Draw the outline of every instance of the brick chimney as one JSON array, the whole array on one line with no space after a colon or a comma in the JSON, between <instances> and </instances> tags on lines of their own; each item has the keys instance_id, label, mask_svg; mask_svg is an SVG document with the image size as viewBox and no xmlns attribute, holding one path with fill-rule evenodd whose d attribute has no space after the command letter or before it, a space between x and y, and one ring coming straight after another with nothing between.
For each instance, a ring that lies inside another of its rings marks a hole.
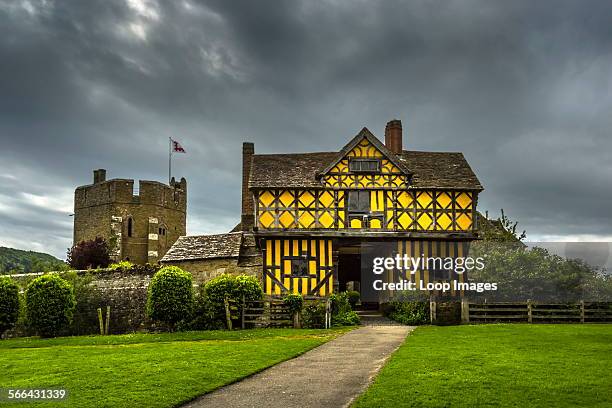
<instances>
[{"instance_id":1,"label":"brick chimney","mask_svg":"<svg viewBox=\"0 0 612 408\"><path fill-rule=\"evenodd\" d=\"M94 181L93 179L94 184L100 183L106 181L106 170L104 169L98 169L93 171L94 179Z\"/></svg>"},{"instance_id":2,"label":"brick chimney","mask_svg":"<svg viewBox=\"0 0 612 408\"><path fill-rule=\"evenodd\" d=\"M249 142L243 142L243 149L242 172L242 204L241 227L241 231L251 231L254 225L254 204L253 197L248 187L248 184L250 176L252 158L254 154L254 144Z\"/></svg>"},{"instance_id":3,"label":"brick chimney","mask_svg":"<svg viewBox=\"0 0 612 408\"><path fill-rule=\"evenodd\" d=\"M385 146L392 152L397 154L402 152L402 125L400 120L395 119L390 121L386 124L385 133Z\"/></svg>"}]
</instances>

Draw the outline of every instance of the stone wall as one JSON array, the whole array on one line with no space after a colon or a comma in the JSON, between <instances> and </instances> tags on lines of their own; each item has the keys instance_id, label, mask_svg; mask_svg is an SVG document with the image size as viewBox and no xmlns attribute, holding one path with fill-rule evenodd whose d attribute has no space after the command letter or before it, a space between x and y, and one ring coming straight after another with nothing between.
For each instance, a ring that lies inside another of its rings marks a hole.
<instances>
[{"instance_id":1,"label":"stone wall","mask_svg":"<svg viewBox=\"0 0 612 408\"><path fill-rule=\"evenodd\" d=\"M194 260L175 261L164 263L166 265L175 265L191 273L194 278L194 283L199 284L204 283L224 273L234 275L238 275L242 274L255 276L262 279L262 269L261 265L247 266L238 266L238 258L218 258L216 259Z\"/></svg>"},{"instance_id":2,"label":"stone wall","mask_svg":"<svg viewBox=\"0 0 612 408\"><path fill-rule=\"evenodd\" d=\"M156 263L179 237L186 234L186 181L183 177L179 183L172 180L171 185L153 181L140 181L135 191L134 180L125 179L100 180L93 184L79 187L75 190L74 207L74 243L99 237L118 242L116 260L128 259L136 264ZM131 235L128 230L129 221L132 225Z\"/></svg>"}]
</instances>

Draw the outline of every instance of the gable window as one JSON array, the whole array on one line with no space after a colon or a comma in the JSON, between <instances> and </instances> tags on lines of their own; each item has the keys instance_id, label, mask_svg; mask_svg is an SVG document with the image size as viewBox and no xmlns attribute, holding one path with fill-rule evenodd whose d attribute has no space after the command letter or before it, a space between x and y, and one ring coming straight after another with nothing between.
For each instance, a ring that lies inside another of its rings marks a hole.
<instances>
[{"instance_id":1,"label":"gable window","mask_svg":"<svg viewBox=\"0 0 612 408\"><path fill-rule=\"evenodd\" d=\"M299 258L297 259L291 259L291 275L294 277L306 277L309 275L308 270L308 262L306 258Z\"/></svg>"},{"instance_id":2,"label":"gable window","mask_svg":"<svg viewBox=\"0 0 612 408\"><path fill-rule=\"evenodd\" d=\"M349 160L349 170L352 172L380 172L380 160L376 159L369 159L358 158Z\"/></svg>"},{"instance_id":3,"label":"gable window","mask_svg":"<svg viewBox=\"0 0 612 408\"><path fill-rule=\"evenodd\" d=\"M370 192L366 190L354 190L348 192L348 209L349 213L370 213Z\"/></svg>"}]
</instances>

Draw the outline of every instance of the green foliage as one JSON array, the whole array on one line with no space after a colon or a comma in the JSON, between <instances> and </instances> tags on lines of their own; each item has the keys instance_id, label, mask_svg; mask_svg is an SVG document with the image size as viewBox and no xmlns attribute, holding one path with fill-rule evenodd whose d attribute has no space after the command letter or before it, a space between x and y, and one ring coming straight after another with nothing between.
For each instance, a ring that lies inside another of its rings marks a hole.
<instances>
[{"instance_id":1,"label":"green foliage","mask_svg":"<svg viewBox=\"0 0 612 408\"><path fill-rule=\"evenodd\" d=\"M5 331L11 329L16 323L19 317L20 309L19 288L16 282L9 277L4 277L0 276L0 339Z\"/></svg>"},{"instance_id":2,"label":"green foliage","mask_svg":"<svg viewBox=\"0 0 612 408\"><path fill-rule=\"evenodd\" d=\"M134 264L132 262L128 261L121 261L117 263L113 263L107 267L109 268L107 269L114 271L129 271L133 269L134 268Z\"/></svg>"},{"instance_id":3,"label":"green foliage","mask_svg":"<svg viewBox=\"0 0 612 408\"><path fill-rule=\"evenodd\" d=\"M501 209L501 217L497 219L489 219L488 212L486 212L484 216L478 212L479 220L479 232L484 241L502 242L519 244L519 246L522 246L521 242L526 238L526 231L518 232L518 221L512 221L505 213L503 209Z\"/></svg>"},{"instance_id":4,"label":"green foliage","mask_svg":"<svg viewBox=\"0 0 612 408\"><path fill-rule=\"evenodd\" d=\"M385 305L384 314L391 319L400 323L408 325L421 325L429 323L429 302L417 301L404 301L394 300Z\"/></svg>"},{"instance_id":5,"label":"green foliage","mask_svg":"<svg viewBox=\"0 0 612 408\"><path fill-rule=\"evenodd\" d=\"M260 300L263 296L263 290L261 285L259 281L255 276L247 275L240 275L235 278L236 284L236 289L234 294L236 301L242 301L243 295L247 302L248 301Z\"/></svg>"},{"instance_id":6,"label":"green foliage","mask_svg":"<svg viewBox=\"0 0 612 408\"><path fill-rule=\"evenodd\" d=\"M71 323L76 303L72 285L67 281L56 274L48 274L37 278L30 282L25 293L25 299L28 324L38 332L41 337L53 337L58 335L64 331Z\"/></svg>"},{"instance_id":7,"label":"green foliage","mask_svg":"<svg viewBox=\"0 0 612 408\"><path fill-rule=\"evenodd\" d=\"M0 274L32 273L54 271L62 271L68 269L68 265L64 262L48 254L30 251L27 251L4 247L0 247Z\"/></svg>"},{"instance_id":8,"label":"green foliage","mask_svg":"<svg viewBox=\"0 0 612 408\"><path fill-rule=\"evenodd\" d=\"M309 301L305 303L302 314L302 322L304 327L309 328L321 328L325 327L325 302L319 301Z\"/></svg>"},{"instance_id":9,"label":"green foliage","mask_svg":"<svg viewBox=\"0 0 612 408\"><path fill-rule=\"evenodd\" d=\"M96 237L94 240L82 241L69 248L67 254L67 263L73 268L79 270L94 268L106 268L111 263L110 256L110 249L108 244L104 238L100 237Z\"/></svg>"},{"instance_id":10,"label":"green foliage","mask_svg":"<svg viewBox=\"0 0 612 408\"><path fill-rule=\"evenodd\" d=\"M353 311L349 299L349 292L343 292L330 295L332 319L332 325L337 326L354 325L359 324L360 320L358 315Z\"/></svg>"},{"instance_id":11,"label":"green foliage","mask_svg":"<svg viewBox=\"0 0 612 408\"><path fill-rule=\"evenodd\" d=\"M103 294L96 286L92 284L94 277L91 272L81 273L74 271L69 271L62 274L62 277L68 281L72 285L76 301L76 305L71 328L71 334L84 334L95 333L99 331L99 325L97 315L97 308L106 306Z\"/></svg>"},{"instance_id":12,"label":"green foliage","mask_svg":"<svg viewBox=\"0 0 612 408\"><path fill-rule=\"evenodd\" d=\"M348 301L352 309L354 310L356 306L360 299L360 293L357 291L347 291L346 294L347 292Z\"/></svg>"},{"instance_id":13,"label":"green foliage","mask_svg":"<svg viewBox=\"0 0 612 408\"><path fill-rule=\"evenodd\" d=\"M499 290L494 294L494 299L498 301L522 301L530 299L537 301L560 302L585 300L608 301L612 298L612 277L605 275L602 271L592 267L581 260L575 259L567 259L551 253L546 249L535 247L531 249L493 242L483 242L476 242L471 245L470 256L475 257L480 256L484 258L484 269L471 271L469 279L479 282L497 282ZM487 299L492 299L493 294L489 293Z\"/></svg>"},{"instance_id":14,"label":"green foliage","mask_svg":"<svg viewBox=\"0 0 612 408\"><path fill-rule=\"evenodd\" d=\"M189 324L189 330L212 330L223 329L225 326L224 311L219 308L219 304L213 302L207 294L204 286L200 286L199 293L195 300L195 304L193 316L193 320Z\"/></svg>"},{"instance_id":15,"label":"green foliage","mask_svg":"<svg viewBox=\"0 0 612 408\"><path fill-rule=\"evenodd\" d=\"M150 319L168 324L173 330L178 322L190 319L193 308L193 287L191 274L175 266L166 266L159 270L153 277L149 285L147 304L147 313Z\"/></svg>"},{"instance_id":16,"label":"green foliage","mask_svg":"<svg viewBox=\"0 0 612 408\"><path fill-rule=\"evenodd\" d=\"M303 308L304 301L302 295L298 294L289 294L283 298L283 302L287 307L292 317L297 313L301 312Z\"/></svg>"}]
</instances>

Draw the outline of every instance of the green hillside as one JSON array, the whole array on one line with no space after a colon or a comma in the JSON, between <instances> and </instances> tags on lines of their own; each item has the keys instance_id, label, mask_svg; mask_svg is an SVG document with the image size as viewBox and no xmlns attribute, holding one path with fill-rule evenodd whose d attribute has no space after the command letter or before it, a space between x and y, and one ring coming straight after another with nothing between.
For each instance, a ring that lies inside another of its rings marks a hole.
<instances>
[{"instance_id":1,"label":"green hillside","mask_svg":"<svg viewBox=\"0 0 612 408\"><path fill-rule=\"evenodd\" d=\"M65 269L67 265L62 261L48 254L30 251L27 251L4 247L0 247L0 274L5 273L21 273L38 272Z\"/></svg>"}]
</instances>

